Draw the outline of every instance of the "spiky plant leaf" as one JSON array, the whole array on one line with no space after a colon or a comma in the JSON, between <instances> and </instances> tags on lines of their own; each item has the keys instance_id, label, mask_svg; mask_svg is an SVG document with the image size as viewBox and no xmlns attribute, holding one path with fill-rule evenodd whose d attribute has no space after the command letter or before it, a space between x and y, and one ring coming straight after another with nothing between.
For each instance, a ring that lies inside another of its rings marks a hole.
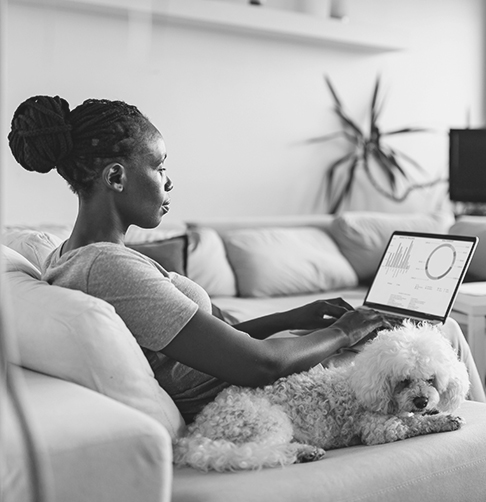
<instances>
[{"instance_id":1,"label":"spiky plant leaf","mask_svg":"<svg viewBox=\"0 0 486 502\"><path fill-rule=\"evenodd\" d=\"M356 171L361 165L372 184L379 193L386 197L399 202L404 200L412 190L433 185L444 180L439 179L431 182L414 185L411 182L408 171L399 160L405 160L424 173L423 167L407 155L381 143L382 137L407 133L428 132L427 128L409 127L383 132L377 124L378 119L382 112L384 104L383 94L381 90L380 76L377 76L373 91L370 107L369 135L365 135L362 130L345 112L341 101L329 77L325 75L325 81L334 102L334 111L344 127L341 133L333 133L312 139L308 142L326 141L342 136L352 144L352 151L333 162L326 171L328 199L332 200L336 172L339 170L347 176L331 207L331 212L335 212L350 193L355 177ZM374 177L369 165L369 158L374 159L380 169L386 176L388 189L382 188ZM397 180L401 175L410 185L400 197L396 192Z\"/></svg>"},{"instance_id":2,"label":"spiky plant leaf","mask_svg":"<svg viewBox=\"0 0 486 502\"><path fill-rule=\"evenodd\" d=\"M412 165L418 170L423 173L427 172L416 160L404 153L400 151L389 147L392 152L394 153L395 157L400 157L408 162Z\"/></svg>"},{"instance_id":3,"label":"spiky plant leaf","mask_svg":"<svg viewBox=\"0 0 486 502\"><path fill-rule=\"evenodd\" d=\"M345 199L350 195L355 176L355 172L358 165L358 157L356 156L352 161L349 167L349 171L348 178L344 187L331 207L331 213L335 213Z\"/></svg>"},{"instance_id":4,"label":"spiky plant leaf","mask_svg":"<svg viewBox=\"0 0 486 502\"><path fill-rule=\"evenodd\" d=\"M343 165L350 160L354 163L355 152L350 152L332 163L329 167L327 171L327 179L328 183L327 188L328 196L330 196L332 190L335 172L341 165Z\"/></svg>"},{"instance_id":5,"label":"spiky plant leaf","mask_svg":"<svg viewBox=\"0 0 486 502\"><path fill-rule=\"evenodd\" d=\"M385 132L381 132L383 136L387 136L405 133L426 132L430 130L426 128L411 127L407 127L409 128L404 128Z\"/></svg>"},{"instance_id":6,"label":"spiky plant leaf","mask_svg":"<svg viewBox=\"0 0 486 502\"><path fill-rule=\"evenodd\" d=\"M344 131L339 131L334 133L330 133L326 135L312 138L311 138L305 141L308 143L312 143L323 142L331 140L337 138L341 136L347 136Z\"/></svg>"},{"instance_id":7,"label":"spiky plant leaf","mask_svg":"<svg viewBox=\"0 0 486 502\"><path fill-rule=\"evenodd\" d=\"M374 89L371 103L370 116L370 131L371 131L376 127L376 123L380 109L379 107L378 109L377 102L378 94L380 86L380 80L379 75L376 80Z\"/></svg>"},{"instance_id":8,"label":"spiky plant leaf","mask_svg":"<svg viewBox=\"0 0 486 502\"><path fill-rule=\"evenodd\" d=\"M393 191L396 187L396 175L394 170L390 161L384 153L380 150L374 149L371 153L372 158L374 158L378 167L380 167L382 172L384 173L388 180L388 182ZM369 165L367 161L367 172L369 175Z\"/></svg>"},{"instance_id":9,"label":"spiky plant leaf","mask_svg":"<svg viewBox=\"0 0 486 502\"><path fill-rule=\"evenodd\" d=\"M334 87L330 79L326 74L324 77L327 85L333 98L335 102L338 107L342 107L341 101L340 100L337 94L334 89Z\"/></svg>"},{"instance_id":10,"label":"spiky plant leaf","mask_svg":"<svg viewBox=\"0 0 486 502\"><path fill-rule=\"evenodd\" d=\"M325 79L331 94L335 102L334 110L340 119L344 126L350 127L355 133L361 137L363 136L361 129L354 122L344 111L343 107L339 98L329 78L326 75Z\"/></svg>"},{"instance_id":11,"label":"spiky plant leaf","mask_svg":"<svg viewBox=\"0 0 486 502\"><path fill-rule=\"evenodd\" d=\"M387 147L385 147L378 150L379 154L386 160L384 161L388 163L390 170L397 170L399 174L400 174L406 179L408 179L408 175L401 165L397 162L396 156L393 150Z\"/></svg>"}]
</instances>

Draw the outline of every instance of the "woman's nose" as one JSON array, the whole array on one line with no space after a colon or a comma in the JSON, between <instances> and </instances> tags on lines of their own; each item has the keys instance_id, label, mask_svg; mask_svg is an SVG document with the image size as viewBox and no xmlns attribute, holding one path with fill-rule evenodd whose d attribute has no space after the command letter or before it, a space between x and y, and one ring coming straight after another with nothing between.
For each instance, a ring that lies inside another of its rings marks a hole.
<instances>
[{"instance_id":1,"label":"woman's nose","mask_svg":"<svg viewBox=\"0 0 486 502\"><path fill-rule=\"evenodd\" d=\"M167 179L167 180L164 186L164 190L167 192L171 191L173 189L173 185L171 180L168 176Z\"/></svg>"}]
</instances>

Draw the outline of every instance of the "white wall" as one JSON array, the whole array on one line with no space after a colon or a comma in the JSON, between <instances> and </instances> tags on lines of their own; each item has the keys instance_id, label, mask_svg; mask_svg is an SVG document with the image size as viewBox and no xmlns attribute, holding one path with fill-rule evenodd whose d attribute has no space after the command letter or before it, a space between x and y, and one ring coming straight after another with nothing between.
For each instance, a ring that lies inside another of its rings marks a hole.
<instances>
[{"instance_id":1,"label":"white wall","mask_svg":"<svg viewBox=\"0 0 486 502\"><path fill-rule=\"evenodd\" d=\"M175 185L169 221L199 217L253 215L298 214L326 210L325 205L315 206L323 170L341 151L338 143L306 145L305 139L339 129L331 110L331 99L323 83L323 74L330 75L353 118L364 119L376 75L380 72L388 94L383 120L383 128L416 125L432 127L434 132L395 142L427 167L427 180L447 173L447 132L450 127L464 127L469 109L472 127L483 125L483 17L482 0L347 0L350 24L372 23L404 34L405 51L374 53L197 28L179 27L158 21L151 31L140 31L123 16L109 16L95 12L46 7L39 0L39 7L10 0L8 12L8 55L6 119L8 123L18 103L34 94L59 94L75 106L88 97L121 99L137 105L162 131L168 146L168 169ZM5 224L54 222L71 223L75 217L78 202L55 171L45 175L26 172L10 157L3 174L2 200ZM410 202L416 211L435 204L439 193L427 191L416 195ZM394 208L398 211L409 210L411 205Z\"/></svg>"}]
</instances>

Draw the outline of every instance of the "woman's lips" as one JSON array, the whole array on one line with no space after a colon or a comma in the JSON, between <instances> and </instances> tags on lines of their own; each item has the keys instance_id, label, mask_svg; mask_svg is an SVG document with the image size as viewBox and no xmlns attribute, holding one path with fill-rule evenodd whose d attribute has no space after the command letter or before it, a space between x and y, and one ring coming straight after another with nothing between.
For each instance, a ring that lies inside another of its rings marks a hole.
<instances>
[{"instance_id":1,"label":"woman's lips","mask_svg":"<svg viewBox=\"0 0 486 502\"><path fill-rule=\"evenodd\" d=\"M167 213L169 211L170 207L170 200L167 200L162 203L161 207L164 213Z\"/></svg>"}]
</instances>

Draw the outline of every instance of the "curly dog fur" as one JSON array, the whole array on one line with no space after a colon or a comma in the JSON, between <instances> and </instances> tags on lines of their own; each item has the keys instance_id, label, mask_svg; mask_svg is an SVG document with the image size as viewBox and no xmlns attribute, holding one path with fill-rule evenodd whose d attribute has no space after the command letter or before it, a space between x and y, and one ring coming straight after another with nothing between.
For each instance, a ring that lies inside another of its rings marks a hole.
<instances>
[{"instance_id":1,"label":"curly dog fur","mask_svg":"<svg viewBox=\"0 0 486 502\"><path fill-rule=\"evenodd\" d=\"M259 389L231 386L223 391L203 409L186 431L185 435L174 443L174 463L178 466L189 466L203 470L225 471L229 470L256 469L322 459L326 450L359 444L371 445L391 442L424 434L456 430L462 426L462 419L451 414L465 398L469 387L467 370L438 328L426 323L418 326L406 321L401 327L380 332L373 341L369 342L349 365L324 369L320 365L308 371L282 378L271 385Z\"/></svg>"}]
</instances>

